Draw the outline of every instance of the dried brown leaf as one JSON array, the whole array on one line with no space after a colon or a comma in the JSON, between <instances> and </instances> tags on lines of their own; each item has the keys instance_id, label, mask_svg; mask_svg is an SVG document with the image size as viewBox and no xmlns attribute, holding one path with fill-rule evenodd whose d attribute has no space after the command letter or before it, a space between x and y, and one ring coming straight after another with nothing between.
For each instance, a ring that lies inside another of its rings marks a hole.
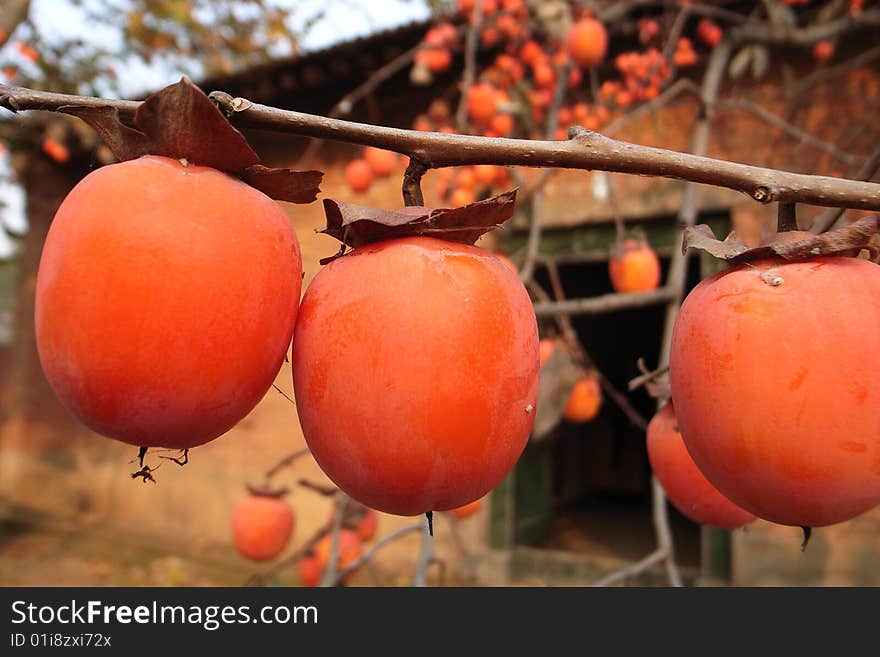
<instances>
[{"instance_id":1,"label":"dried brown leaf","mask_svg":"<svg viewBox=\"0 0 880 657\"><path fill-rule=\"evenodd\" d=\"M206 94L184 76L179 83L170 85L146 98L135 114L134 123L149 139L150 153L179 159L184 158L191 162L228 172L238 172L260 163L258 155L253 151L242 134L232 126Z\"/></svg>"},{"instance_id":2,"label":"dried brown leaf","mask_svg":"<svg viewBox=\"0 0 880 657\"><path fill-rule=\"evenodd\" d=\"M109 106L96 107L76 106L61 106L58 111L74 116L84 121L95 130L116 158L121 161L135 159L149 153L149 139L144 133L125 124L121 121L117 109Z\"/></svg>"},{"instance_id":3,"label":"dried brown leaf","mask_svg":"<svg viewBox=\"0 0 880 657\"><path fill-rule=\"evenodd\" d=\"M536 414L531 436L531 440L536 442L546 439L561 421L571 392L581 373L572 356L567 349L557 346L541 368L539 383Z\"/></svg>"},{"instance_id":4,"label":"dried brown leaf","mask_svg":"<svg viewBox=\"0 0 880 657\"><path fill-rule=\"evenodd\" d=\"M428 236L471 245L482 235L499 226L512 217L515 204L516 189L497 196L456 208L409 207L396 210L384 210L326 199L324 203L327 225L320 232L330 235L350 247L357 247L368 243L389 239L410 236Z\"/></svg>"},{"instance_id":5,"label":"dried brown leaf","mask_svg":"<svg viewBox=\"0 0 880 657\"><path fill-rule=\"evenodd\" d=\"M260 165L252 165L239 174L241 180L276 200L294 203L311 203L316 199L323 176L322 172L314 170L304 171L296 171L284 168L271 168Z\"/></svg>"},{"instance_id":6,"label":"dried brown leaf","mask_svg":"<svg viewBox=\"0 0 880 657\"><path fill-rule=\"evenodd\" d=\"M787 259L800 259L821 256L846 255L856 255L862 249L872 249L871 240L880 230L880 222L877 215L872 215L842 228L817 235L813 235L804 231L796 231L780 233L771 242L755 247L749 247L738 240L733 232L725 241L718 240L708 226L702 225L685 228L682 248L684 253L691 248L703 250L718 258L733 262L740 262L775 256Z\"/></svg>"}]
</instances>

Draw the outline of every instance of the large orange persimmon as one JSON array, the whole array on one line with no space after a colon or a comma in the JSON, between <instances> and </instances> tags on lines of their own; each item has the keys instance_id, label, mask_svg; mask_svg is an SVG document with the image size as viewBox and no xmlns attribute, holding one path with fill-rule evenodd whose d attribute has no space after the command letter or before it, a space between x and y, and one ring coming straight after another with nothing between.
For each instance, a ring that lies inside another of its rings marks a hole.
<instances>
[{"instance_id":1,"label":"large orange persimmon","mask_svg":"<svg viewBox=\"0 0 880 657\"><path fill-rule=\"evenodd\" d=\"M251 495L240 500L234 507L232 512L231 527L235 547L242 556L255 561L262 561L275 558L288 544L294 528L294 512L286 501L278 497L262 495Z\"/></svg>"},{"instance_id":2,"label":"large orange persimmon","mask_svg":"<svg viewBox=\"0 0 880 657\"><path fill-rule=\"evenodd\" d=\"M48 380L61 402L87 426L99 433L135 445L186 449L209 441L228 431L258 403L274 380L288 349L297 312L302 272L299 244L285 212L266 195L217 170L154 155L96 169L75 186L58 210L45 242L37 277L35 320L39 357Z\"/></svg>"},{"instance_id":3,"label":"large orange persimmon","mask_svg":"<svg viewBox=\"0 0 880 657\"><path fill-rule=\"evenodd\" d=\"M539 372L537 323L530 299L517 275L485 249L424 237L407 237L365 245L330 263L317 275L304 295L295 332L292 365L299 420L311 451L323 471L345 492L368 507L391 514L410 515L456 508L483 496L509 472L524 448L534 421Z\"/></svg>"},{"instance_id":4,"label":"large orange persimmon","mask_svg":"<svg viewBox=\"0 0 880 657\"><path fill-rule=\"evenodd\" d=\"M718 491L699 470L687 450L678 428L673 405L669 400L654 416L647 426L647 451L652 470L662 486L671 503L685 516L697 523L724 529L734 529L754 520L755 516L737 506Z\"/></svg>"},{"instance_id":5,"label":"large orange persimmon","mask_svg":"<svg viewBox=\"0 0 880 657\"><path fill-rule=\"evenodd\" d=\"M747 511L776 523L806 527L829 525L850 519L880 503L880 303L880 267L864 259L839 257L819 257L803 261L763 260L739 265L701 281L684 300L673 334L670 367L671 390L681 434L698 467L720 492Z\"/></svg>"}]
</instances>

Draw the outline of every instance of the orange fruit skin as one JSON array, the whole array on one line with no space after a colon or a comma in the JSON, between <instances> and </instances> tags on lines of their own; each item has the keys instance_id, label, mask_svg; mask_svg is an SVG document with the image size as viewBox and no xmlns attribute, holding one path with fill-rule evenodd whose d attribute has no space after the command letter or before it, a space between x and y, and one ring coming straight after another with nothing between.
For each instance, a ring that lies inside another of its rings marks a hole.
<instances>
[{"instance_id":1,"label":"orange fruit skin","mask_svg":"<svg viewBox=\"0 0 880 657\"><path fill-rule=\"evenodd\" d=\"M300 247L287 215L266 195L218 171L153 155L96 169L73 188L58 210L44 244L36 286L35 328L39 357L47 379L60 401L87 426L101 434L134 445L183 449L200 445L225 433L251 410L268 390L284 360L296 318L302 273Z\"/></svg>"},{"instance_id":2,"label":"orange fruit skin","mask_svg":"<svg viewBox=\"0 0 880 657\"><path fill-rule=\"evenodd\" d=\"M766 260L741 265L701 281L685 299L673 332L670 363L670 387L681 434L693 459L706 478L734 503L761 518L781 524L807 527L824 526L848 520L880 503L880 377L876 366L880 356L880 267L863 259L825 257L796 262ZM776 276L783 282L774 286L764 281Z\"/></svg>"},{"instance_id":3,"label":"orange fruit skin","mask_svg":"<svg viewBox=\"0 0 880 657\"><path fill-rule=\"evenodd\" d=\"M231 526L235 547L242 556L255 561L265 561L275 558L287 545L294 529L294 514L289 504L283 499L254 495L242 499L233 507Z\"/></svg>"},{"instance_id":4,"label":"orange fruit skin","mask_svg":"<svg viewBox=\"0 0 880 657\"><path fill-rule=\"evenodd\" d=\"M601 62L606 53L608 42L607 32L603 24L592 18L583 18L574 24L569 31L566 41L566 48L573 61L582 68L590 68Z\"/></svg>"},{"instance_id":5,"label":"orange fruit skin","mask_svg":"<svg viewBox=\"0 0 880 657\"><path fill-rule=\"evenodd\" d=\"M629 240L624 240L622 247L622 254L609 259L609 275L614 289L618 292L641 292L655 290L660 283L661 271L659 259L654 251L650 246Z\"/></svg>"},{"instance_id":6,"label":"orange fruit skin","mask_svg":"<svg viewBox=\"0 0 880 657\"><path fill-rule=\"evenodd\" d=\"M563 412L563 417L567 420L574 423L585 423L596 417L602 405L602 397L601 388L597 380L591 377L580 378L575 384Z\"/></svg>"},{"instance_id":7,"label":"orange fruit skin","mask_svg":"<svg viewBox=\"0 0 880 657\"><path fill-rule=\"evenodd\" d=\"M533 423L538 383L538 333L533 308L522 282L496 256L480 248L424 237L413 237L385 241L361 247L327 265L310 284L301 306L292 360L294 385L300 422L309 447L320 467L341 489L366 506L389 514L410 515L453 509L486 494L509 472L525 446Z\"/></svg>"},{"instance_id":8,"label":"orange fruit skin","mask_svg":"<svg viewBox=\"0 0 880 657\"><path fill-rule=\"evenodd\" d=\"M662 486L670 502L684 515L696 523L724 529L735 529L754 520L755 516L735 505L714 487L699 470L688 452L677 426L673 404L668 401L654 416L647 426L647 451L652 470Z\"/></svg>"},{"instance_id":9,"label":"orange fruit skin","mask_svg":"<svg viewBox=\"0 0 880 657\"><path fill-rule=\"evenodd\" d=\"M459 519L463 519L475 515L481 507L482 499L478 499L452 510L452 514Z\"/></svg>"}]
</instances>

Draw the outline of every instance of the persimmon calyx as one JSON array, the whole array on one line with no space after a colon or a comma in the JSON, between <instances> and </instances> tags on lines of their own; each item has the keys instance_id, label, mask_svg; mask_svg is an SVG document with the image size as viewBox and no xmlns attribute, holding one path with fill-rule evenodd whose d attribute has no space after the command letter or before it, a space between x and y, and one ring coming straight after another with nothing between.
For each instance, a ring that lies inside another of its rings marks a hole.
<instances>
[{"instance_id":1,"label":"persimmon calyx","mask_svg":"<svg viewBox=\"0 0 880 657\"><path fill-rule=\"evenodd\" d=\"M843 228L817 235L804 231L788 231L779 233L770 241L755 247L751 247L742 242L735 232L731 232L725 240L718 240L709 226L704 224L685 228L683 237L682 252L686 254L689 249L699 249L719 258L733 263L746 262L775 256L788 260L805 259L822 256L857 256L862 249L867 249L873 258L877 253L877 246L871 241L880 231L880 220L876 214L857 221Z\"/></svg>"}]
</instances>

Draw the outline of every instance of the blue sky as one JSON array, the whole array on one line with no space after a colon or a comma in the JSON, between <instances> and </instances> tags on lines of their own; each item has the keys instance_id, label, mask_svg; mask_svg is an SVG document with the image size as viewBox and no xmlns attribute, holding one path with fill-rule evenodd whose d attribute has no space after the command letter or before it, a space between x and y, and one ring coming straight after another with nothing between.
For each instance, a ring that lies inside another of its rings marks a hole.
<instances>
[{"instance_id":1,"label":"blue sky","mask_svg":"<svg viewBox=\"0 0 880 657\"><path fill-rule=\"evenodd\" d=\"M347 40L416 20L426 19L429 15L427 5L421 0L274 0L275 5L286 5L294 9L294 30L323 10L325 15L301 38L301 46L307 50L321 49L341 40ZM51 42L53 36L69 36L80 34L92 41L99 40L111 45L121 43L121 31L85 23L81 10L68 0L32 0L31 15L44 37ZM157 89L180 79L180 72L170 67L159 65L149 67L133 59L120 69L121 96L137 96L148 90ZM0 207L5 223L18 231L25 227L22 193L16 186L0 183L0 198L7 207ZM6 257L14 246L0 230L0 257ZM86 4L100 7L105 0L84 0ZM0 156L0 169L6 170L8 162Z\"/></svg>"}]
</instances>

